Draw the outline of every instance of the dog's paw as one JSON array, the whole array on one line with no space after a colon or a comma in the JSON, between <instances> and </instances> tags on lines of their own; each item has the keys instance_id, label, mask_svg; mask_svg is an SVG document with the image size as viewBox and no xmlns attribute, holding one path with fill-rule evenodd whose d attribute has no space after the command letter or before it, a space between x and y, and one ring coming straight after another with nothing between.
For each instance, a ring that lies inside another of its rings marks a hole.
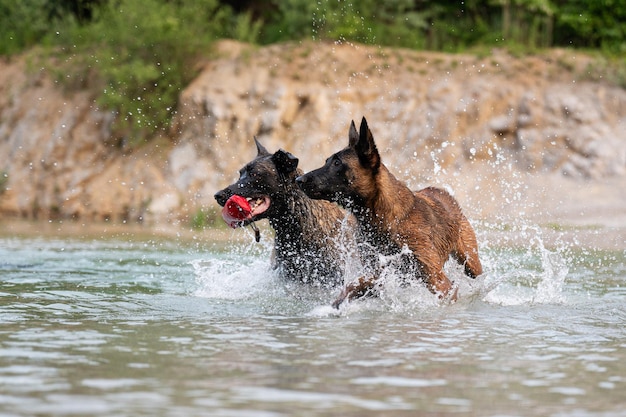
<instances>
[{"instance_id":1,"label":"dog's paw","mask_svg":"<svg viewBox=\"0 0 626 417\"><path fill-rule=\"evenodd\" d=\"M441 292L439 292L439 298L443 304L451 305L456 303L458 299L458 292L459 290L458 285L452 284L451 288L445 293Z\"/></svg>"},{"instance_id":2,"label":"dog's paw","mask_svg":"<svg viewBox=\"0 0 626 417\"><path fill-rule=\"evenodd\" d=\"M335 309L339 309L339 307L347 297L348 296L347 289L344 289L340 295L332 302L331 306Z\"/></svg>"}]
</instances>

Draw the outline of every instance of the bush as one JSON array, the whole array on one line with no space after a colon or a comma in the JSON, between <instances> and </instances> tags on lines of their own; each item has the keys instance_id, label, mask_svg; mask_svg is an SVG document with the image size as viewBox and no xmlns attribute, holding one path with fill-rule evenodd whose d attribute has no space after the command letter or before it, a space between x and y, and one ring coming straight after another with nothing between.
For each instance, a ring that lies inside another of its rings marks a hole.
<instances>
[{"instance_id":1,"label":"bush","mask_svg":"<svg viewBox=\"0 0 626 417\"><path fill-rule=\"evenodd\" d=\"M45 7L48 0L0 0L0 55L9 55L17 53L37 43L48 33L49 27L48 15Z\"/></svg>"},{"instance_id":2,"label":"bush","mask_svg":"<svg viewBox=\"0 0 626 417\"><path fill-rule=\"evenodd\" d=\"M228 34L228 30L232 26L233 16L229 9L221 6L217 0L177 1L149 0L121 0L108 3L95 11L91 22L81 25L69 17L62 22L65 29L52 36L52 40L62 47L62 55L69 64L62 67L64 79L80 78L87 74L92 74L89 83L94 83L101 93L97 100L100 105L116 114L114 133L120 146L137 146L156 131L167 127L175 110L179 93L197 73L197 58L208 52L213 41Z\"/></svg>"},{"instance_id":3,"label":"bush","mask_svg":"<svg viewBox=\"0 0 626 417\"><path fill-rule=\"evenodd\" d=\"M286 40L307 38L352 41L363 43L402 46L417 48L424 46L424 30L427 24L422 15L413 9L413 0L393 0L382 2L375 0L362 0L358 2L348 2L332 0L321 0L314 2L306 0L284 0L277 3L277 10L268 19L262 30L262 42L269 43Z\"/></svg>"}]
</instances>

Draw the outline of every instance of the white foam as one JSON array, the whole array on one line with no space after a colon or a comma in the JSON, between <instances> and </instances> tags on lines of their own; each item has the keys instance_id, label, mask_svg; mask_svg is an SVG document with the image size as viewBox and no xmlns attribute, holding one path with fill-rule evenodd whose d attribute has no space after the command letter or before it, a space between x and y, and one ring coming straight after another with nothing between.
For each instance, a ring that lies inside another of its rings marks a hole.
<instances>
[{"instance_id":1,"label":"white foam","mask_svg":"<svg viewBox=\"0 0 626 417\"><path fill-rule=\"evenodd\" d=\"M484 287L482 291L486 296L482 299L489 303L504 305L559 304L567 302L564 293L565 282L569 269L561 250L548 250L545 246L538 228L535 235L530 239L529 246L524 252L516 253L512 249L505 252L500 252L500 256L486 256L484 260L488 270L483 283Z\"/></svg>"},{"instance_id":2,"label":"white foam","mask_svg":"<svg viewBox=\"0 0 626 417\"><path fill-rule=\"evenodd\" d=\"M271 269L269 261L258 258L246 258L238 257L233 259L227 258L211 258L191 261L196 277L196 282L198 286L193 295L199 297L230 300L239 300L251 298L260 293L270 291L275 287L276 279L275 275Z\"/></svg>"},{"instance_id":3,"label":"white foam","mask_svg":"<svg viewBox=\"0 0 626 417\"><path fill-rule=\"evenodd\" d=\"M229 300L262 299L263 303L309 309L307 315L314 317L344 316L366 312L389 311L404 314L416 314L435 309L448 307L449 303L430 293L422 282L402 276L402 254L379 257L381 264L385 266L379 280L378 297L361 299L345 302L337 310L329 306L339 293L339 289L331 290L301 283L288 282L280 279L270 265L270 248L252 251L240 249L229 253L192 261L197 287L193 294L200 297ZM569 269L565 257L566 249L546 249L539 227L522 226L516 232L528 242L528 246L522 249L513 247L498 240L490 241L490 236L482 232L480 256L484 271L481 276L471 279L464 274L463 267L450 259L445 266L445 272L458 288L458 299L455 305L461 308L465 308L477 302L501 305L561 304L566 302L565 283ZM341 243L345 248L344 259L347 265L346 284L363 275L364 271L354 247L343 235Z\"/></svg>"}]
</instances>

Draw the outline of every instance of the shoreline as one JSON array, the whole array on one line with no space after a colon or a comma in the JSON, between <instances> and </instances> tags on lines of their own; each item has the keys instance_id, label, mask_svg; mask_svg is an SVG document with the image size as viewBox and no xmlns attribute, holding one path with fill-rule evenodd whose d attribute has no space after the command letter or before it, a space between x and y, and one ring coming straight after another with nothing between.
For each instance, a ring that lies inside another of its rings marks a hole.
<instances>
[{"instance_id":1,"label":"shoreline","mask_svg":"<svg viewBox=\"0 0 626 417\"><path fill-rule=\"evenodd\" d=\"M94 222L84 223L72 220L37 221L20 219L0 218L0 238L30 238L37 237L48 238L89 240L100 239L118 239L132 241L169 241L183 245L199 245L204 247L225 248L231 244L253 243L253 237L250 231L235 230L221 227L213 227L197 230L187 227L178 227L171 224L154 224ZM535 222L527 220L520 224L503 221L493 222L486 220L473 222L479 239L491 246L529 247L529 239L537 237L548 248L564 247L594 250L626 251L626 226L606 225L596 222L590 222L586 224L573 224L569 222ZM262 242L271 242L274 234L267 222L257 222L261 230Z\"/></svg>"},{"instance_id":2,"label":"shoreline","mask_svg":"<svg viewBox=\"0 0 626 417\"><path fill-rule=\"evenodd\" d=\"M6 237L29 238L37 237L46 238L90 240L99 239L117 239L134 241L169 240L183 244L190 244L194 243L226 245L232 242L237 243L246 241L246 234L226 228L216 227L195 230L189 227L176 226L169 223L159 224L126 223L104 222L82 222L74 220L31 220L8 218L0 218L0 238Z\"/></svg>"}]
</instances>

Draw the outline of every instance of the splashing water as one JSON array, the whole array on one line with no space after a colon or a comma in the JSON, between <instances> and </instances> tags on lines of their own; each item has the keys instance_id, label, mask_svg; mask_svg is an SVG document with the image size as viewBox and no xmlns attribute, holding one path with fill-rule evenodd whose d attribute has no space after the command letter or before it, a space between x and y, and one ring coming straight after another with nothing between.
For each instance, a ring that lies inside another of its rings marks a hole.
<instances>
[{"instance_id":1,"label":"splashing water","mask_svg":"<svg viewBox=\"0 0 626 417\"><path fill-rule=\"evenodd\" d=\"M563 295L563 287L565 283L565 279L569 269L565 262L565 259L557 252L551 252L545 248L542 241L538 241L543 270L542 276L537 288L533 303L562 303L566 301Z\"/></svg>"},{"instance_id":2,"label":"splashing water","mask_svg":"<svg viewBox=\"0 0 626 417\"><path fill-rule=\"evenodd\" d=\"M191 261L195 274L198 287L194 292L194 296L209 298L229 300L240 300L249 299L262 293L276 288L274 277L267 262L259 258L246 259L230 257L208 259Z\"/></svg>"},{"instance_id":3,"label":"splashing water","mask_svg":"<svg viewBox=\"0 0 626 417\"><path fill-rule=\"evenodd\" d=\"M487 271L483 279L483 287L478 291L484 295L484 301L502 305L541 304L560 303L564 302L563 287L569 269L561 252L547 250L539 234L532 238L530 247L523 251L517 251L509 249L497 249L489 251L485 259Z\"/></svg>"},{"instance_id":4,"label":"splashing water","mask_svg":"<svg viewBox=\"0 0 626 417\"><path fill-rule=\"evenodd\" d=\"M347 315L366 310L384 310L411 314L446 306L419 281L408 281L400 271L402 264L402 253L391 256L380 256L380 261L385 267L380 278L381 286L376 299L364 299L344 304L339 311L323 308L329 305L340 289L323 289L281 280L271 266L271 249L268 244L261 250L250 252L250 244L242 247L234 247L233 252L210 258L191 261L198 286L193 295L200 297L235 301L241 300L289 302L289 297L295 297L294 302L304 302L314 308L313 315ZM566 257L568 248L546 249L539 227L522 227L518 233L528 239L529 246L523 249L501 246L498 239L490 240L488 233L482 232L483 244L480 249L484 273L475 279L465 276L462 268L451 259L446 263L445 272L458 287L459 305L466 306L479 302L505 306L544 304L560 304L566 302L564 288L569 268ZM344 247L343 255L346 266L345 284L363 275L363 268L354 249L344 235L339 239Z\"/></svg>"},{"instance_id":5,"label":"splashing water","mask_svg":"<svg viewBox=\"0 0 626 417\"><path fill-rule=\"evenodd\" d=\"M527 198L529 189L537 186L517 170L514 159L508 149L496 143L489 145L482 169L471 166L467 172L450 164L460 151L460 143L433 137L421 153L414 151L414 142L409 142L399 155L412 155L414 166L424 168L425 178L409 177L414 170L404 170L404 177L397 177L415 190L430 184L447 189L453 196L455 191L474 190L456 197L470 219L472 213L493 210L489 220L472 221L477 233L480 255L484 273L476 279L469 279L453 260L446 263L445 272L459 288L458 306L472 308L474 304L484 303L503 306L564 304L568 302L567 282L569 273L576 259L571 253L578 243L575 238L567 244L557 240L557 246L544 238L541 226L525 217L536 208L537 202ZM381 260L390 265L384 271L380 281L383 285L378 298L360 300L343 306L338 313L347 315L359 309L383 310L413 314L445 306L419 282L406 282L394 264L401 260L399 256ZM243 298L248 294L253 298L263 292L256 287L264 280L271 286L283 287L292 285L276 278L269 266L269 250L256 260L255 272L248 271L249 264L241 265L242 270L237 269L236 260L227 268L213 267L222 273L212 285L222 284ZM358 261L354 243L350 243L344 236L341 241L346 266L345 283L362 276L363 267ZM314 293L323 305L328 305L340 290ZM200 285L204 287L214 274L206 267L197 269ZM287 293L308 293L306 287L297 289L287 288ZM470 147L469 152L476 158L476 148ZM391 165L392 172L403 172ZM213 297L211 291L201 294Z\"/></svg>"}]
</instances>

